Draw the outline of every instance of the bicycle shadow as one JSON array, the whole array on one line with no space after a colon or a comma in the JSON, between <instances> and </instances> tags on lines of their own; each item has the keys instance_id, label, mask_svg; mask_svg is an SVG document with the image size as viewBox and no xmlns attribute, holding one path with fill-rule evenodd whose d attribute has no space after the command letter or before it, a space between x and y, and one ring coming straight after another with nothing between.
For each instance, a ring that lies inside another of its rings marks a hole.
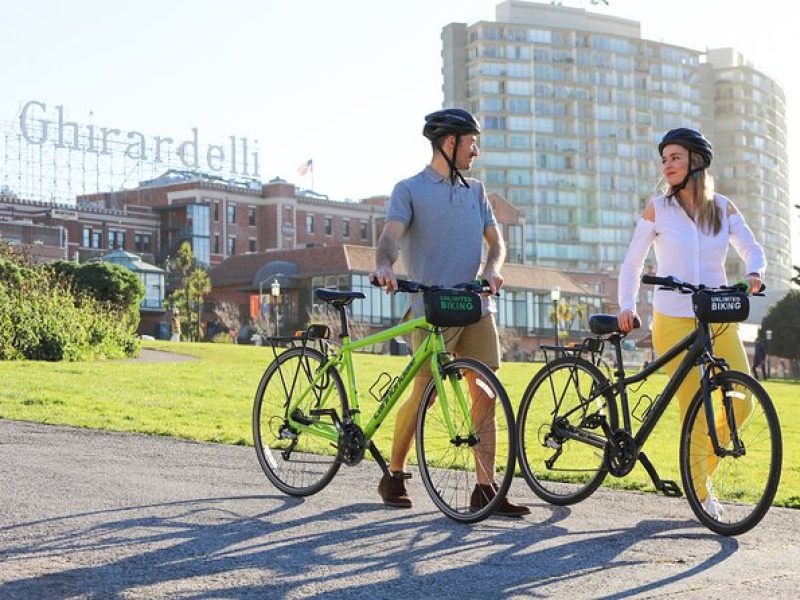
<instances>
[{"instance_id":1,"label":"bicycle shadow","mask_svg":"<svg viewBox=\"0 0 800 600\"><path fill-rule=\"evenodd\" d=\"M717 548L696 565L685 567L679 564L672 572L625 588L624 577L615 576L624 588L611 591L611 597L624 598L685 579L719 564L737 550L738 542L700 530L686 534L685 527L699 527L695 522L641 521L633 527L598 531L573 531L563 522L570 514L569 508L536 506L536 513L547 517L540 522L493 519L468 527L451 521L435 511L396 512L375 503L361 503L310 514L301 514L303 501L276 495L248 495L143 505L35 521L0 528L0 573L24 570L26 562L39 560L48 565L40 572L8 581L0 587L2 597L33 597L79 595L110 597L137 595L209 597L341 597L394 598L398 596L476 597L501 594L523 596L551 595L555 588L572 586L602 570L618 571L651 563L645 551L637 560L637 547L671 540L702 540ZM13 542L23 532L27 540L42 530L34 542Z\"/></svg>"}]
</instances>

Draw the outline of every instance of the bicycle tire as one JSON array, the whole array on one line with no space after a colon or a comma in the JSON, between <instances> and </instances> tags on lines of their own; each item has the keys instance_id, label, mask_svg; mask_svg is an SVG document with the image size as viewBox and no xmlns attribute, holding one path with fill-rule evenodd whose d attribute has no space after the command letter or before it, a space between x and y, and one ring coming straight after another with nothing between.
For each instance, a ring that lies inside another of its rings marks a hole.
<instances>
[{"instance_id":1,"label":"bicycle tire","mask_svg":"<svg viewBox=\"0 0 800 600\"><path fill-rule=\"evenodd\" d=\"M513 478L516 456L513 410L505 389L490 368L476 359L454 359L442 368L445 398L439 397L433 379L429 382L423 394L418 411L416 430L418 464L423 483L434 504L448 517L461 523L474 523L489 517L505 498ZM477 416L469 387L470 375L485 395L494 400L493 408L474 423L477 434L471 438L467 420L459 409L455 397L455 387L459 386L470 401L471 421ZM484 482L493 481L496 493L490 498L475 486L481 478ZM446 407L455 428L455 436L451 436L444 413Z\"/></svg>"},{"instance_id":2,"label":"bicycle tire","mask_svg":"<svg viewBox=\"0 0 800 600\"><path fill-rule=\"evenodd\" d=\"M555 505L570 505L581 501L590 496L602 483L607 475L605 442L607 438L600 424L599 416L604 416L612 431L616 430L618 421L616 401L610 390L600 396L592 396L593 392L608 384L608 380L592 362L580 357L560 357L544 365L531 380L523 396L518 413L518 445L520 468L529 486L539 498ZM592 437L602 448L554 433L554 426L557 422L575 431L579 429Z\"/></svg>"},{"instance_id":3,"label":"bicycle tire","mask_svg":"<svg viewBox=\"0 0 800 600\"><path fill-rule=\"evenodd\" d=\"M764 388L747 373L728 371L716 376L721 388L732 401L736 420L743 422L736 427L745 451L742 456L715 457L711 444L702 391L698 391L690 405L682 429L680 451L681 474L686 497L692 510L702 524L714 532L727 536L740 535L757 525L769 509L779 484L782 459L782 443L780 425L773 403ZM716 425L721 445L728 450L732 448L730 431L722 420L723 427ZM716 500L716 508L703 504L710 491ZM717 422L724 418L725 410L719 410ZM696 489L705 487L705 493Z\"/></svg>"},{"instance_id":4,"label":"bicycle tire","mask_svg":"<svg viewBox=\"0 0 800 600\"><path fill-rule=\"evenodd\" d=\"M254 400L252 419L254 446L260 465L268 478L280 491L293 496L307 496L319 492L332 480L341 465L336 444L325 438L306 432L295 431L289 427L284 414L287 396L296 394L308 389L313 375L326 361L326 356L313 348L291 348L281 354L269 365L261 379ZM321 385L309 393L308 401L298 406L302 417L310 423L324 423L334 428L333 420L327 415L315 416L310 414L311 409L321 407L320 403L324 398L324 408L335 408L339 416L343 416L347 403L344 385L338 372L332 368Z\"/></svg>"}]
</instances>

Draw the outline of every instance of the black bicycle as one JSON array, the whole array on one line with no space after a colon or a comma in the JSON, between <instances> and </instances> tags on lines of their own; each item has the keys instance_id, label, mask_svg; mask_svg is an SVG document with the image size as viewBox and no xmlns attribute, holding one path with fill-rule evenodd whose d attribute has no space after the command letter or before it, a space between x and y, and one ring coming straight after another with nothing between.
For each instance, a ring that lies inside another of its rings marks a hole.
<instances>
[{"instance_id":1,"label":"black bicycle","mask_svg":"<svg viewBox=\"0 0 800 600\"><path fill-rule=\"evenodd\" d=\"M713 337L721 324L746 320L750 299L740 286L710 288L688 284L672 277L643 276L641 282L692 295L697 328L665 354L634 375L625 377L620 343L625 336L613 315L592 315L588 323L594 335L584 340L580 351L569 353L546 363L527 386L518 414L518 444L521 470L533 491L544 500L557 505L569 505L589 497L601 484L608 473L620 478L628 474L638 461L646 469L657 490L668 496L682 496L681 488L674 482L661 479L642 448L677 390L696 365L701 371L700 387L689 406L682 429L679 456L683 488L693 511L702 524L721 535L738 535L751 529L763 518L775 496L781 473L782 445L779 422L772 401L761 385L750 375L730 370L725 360L713 355ZM652 399L644 395L632 412L629 408L627 388L640 383L683 352L687 352L661 394ZM613 378L606 377L592 359L603 351L605 342L613 346L616 364ZM631 414L642 422L634 435Z\"/></svg>"}]
</instances>

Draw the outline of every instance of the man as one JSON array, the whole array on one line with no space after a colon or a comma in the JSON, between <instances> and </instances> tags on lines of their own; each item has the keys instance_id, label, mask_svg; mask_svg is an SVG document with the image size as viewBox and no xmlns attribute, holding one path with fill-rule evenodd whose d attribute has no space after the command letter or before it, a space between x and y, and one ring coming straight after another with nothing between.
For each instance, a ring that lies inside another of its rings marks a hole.
<instances>
[{"instance_id":1,"label":"man","mask_svg":"<svg viewBox=\"0 0 800 600\"><path fill-rule=\"evenodd\" d=\"M461 170L470 169L479 152L477 140L480 127L474 116L464 109L449 108L426 115L423 135L432 143L432 159L422 172L395 185L387 210L386 222L378 243L375 271L369 275L390 293L398 288L393 266L400 252L411 279L425 284L450 286L475 279L479 271L484 239L489 248L480 278L488 281L494 294L504 285L500 270L505 258L505 246L481 181L462 176ZM383 475L378 491L386 505L409 509L413 504L405 487L406 458L413 442L416 412L431 372L426 367L414 380L412 393L397 413L390 465L391 476ZM494 370L499 369L499 344L496 326L488 298L484 298L483 316L478 323L462 328L447 330L447 349L457 355L480 360ZM496 483L479 479L471 499L471 505L481 507L495 496ZM515 505L505 499L496 513L507 516L521 516L531 512L527 507ZM493 411L492 401L482 393L475 393L472 398L476 412ZM425 314L421 295L415 295L409 311L415 316ZM412 341L415 350L424 338L423 332L415 332ZM479 386L471 385L472 390L480 390Z\"/></svg>"}]
</instances>

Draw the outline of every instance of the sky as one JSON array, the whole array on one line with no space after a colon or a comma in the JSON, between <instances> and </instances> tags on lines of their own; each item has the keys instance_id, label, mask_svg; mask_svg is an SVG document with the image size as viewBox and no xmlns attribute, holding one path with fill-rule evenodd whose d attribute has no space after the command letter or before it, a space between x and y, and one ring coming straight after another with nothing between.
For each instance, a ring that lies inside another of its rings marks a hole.
<instances>
[{"instance_id":1,"label":"sky","mask_svg":"<svg viewBox=\"0 0 800 600\"><path fill-rule=\"evenodd\" d=\"M429 160L429 146L421 135L423 115L442 106L441 29L449 23L494 20L496 2L492 0L305 0L230 0L226 2L169 0L125 2L115 0L29 1L0 0L0 22L5 23L0 41L0 122L12 122L25 102L35 99L50 106L63 105L73 121L86 122L91 111L94 123L184 140L198 127L200 144L221 143L233 134L257 142L263 181L278 176L310 189L312 177L298 175L298 165L313 158L313 188L334 199L358 199L390 192L395 182L418 171ZM666 3L641 0L608 0L608 4L563 0L562 5L639 21L643 37L699 50L731 46L743 53L753 66L779 82L786 92L789 129L790 183L793 204L800 204L800 167L792 168L800 154L800 70L796 65L800 41L784 0L672 0ZM794 209L794 254L800 264L800 218Z\"/></svg>"}]
</instances>

